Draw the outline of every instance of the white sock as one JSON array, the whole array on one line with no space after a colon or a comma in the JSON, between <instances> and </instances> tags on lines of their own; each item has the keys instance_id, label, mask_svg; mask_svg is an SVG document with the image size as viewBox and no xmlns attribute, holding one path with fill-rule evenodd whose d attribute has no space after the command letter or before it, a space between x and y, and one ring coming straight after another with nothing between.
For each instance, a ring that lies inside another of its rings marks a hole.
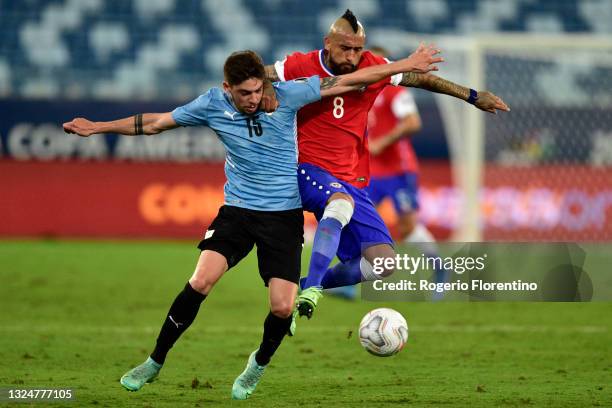
<instances>
[{"instance_id":1,"label":"white sock","mask_svg":"<svg viewBox=\"0 0 612 408\"><path fill-rule=\"evenodd\" d=\"M381 279L381 276L375 273L373 269L373 267L366 259L362 257L360 260L360 268L362 279L362 281L373 281Z\"/></svg>"}]
</instances>

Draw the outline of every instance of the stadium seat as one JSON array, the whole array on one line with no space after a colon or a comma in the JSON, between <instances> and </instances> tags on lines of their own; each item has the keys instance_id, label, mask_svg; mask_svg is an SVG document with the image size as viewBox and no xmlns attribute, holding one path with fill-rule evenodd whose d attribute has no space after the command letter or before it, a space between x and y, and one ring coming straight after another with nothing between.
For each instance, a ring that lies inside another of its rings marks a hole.
<instances>
[{"instance_id":1,"label":"stadium seat","mask_svg":"<svg viewBox=\"0 0 612 408\"><path fill-rule=\"evenodd\" d=\"M389 29L438 34L448 33L533 32L544 33L577 32L606 34L612 32L612 3L604 0L565 0L554 2L471 0L426 0L332 1L314 0L306 2L271 0L256 2L241 0L204 0L200 1L178 0L33 0L26 2L3 2L0 17L0 94L4 96L56 96L106 98L111 96L124 98L149 97L183 98L197 95L201 89L220 80L220 67L230 51L249 48L260 52L266 62L271 62L294 50L306 51L321 46L323 34L332 20L347 7L351 7L369 29Z\"/></svg>"}]
</instances>

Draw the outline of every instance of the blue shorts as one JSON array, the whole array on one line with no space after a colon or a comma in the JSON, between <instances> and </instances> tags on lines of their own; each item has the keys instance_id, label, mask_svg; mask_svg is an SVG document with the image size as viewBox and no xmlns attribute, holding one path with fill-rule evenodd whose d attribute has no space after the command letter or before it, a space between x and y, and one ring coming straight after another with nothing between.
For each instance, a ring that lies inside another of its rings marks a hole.
<instances>
[{"instance_id":1,"label":"blue shorts","mask_svg":"<svg viewBox=\"0 0 612 408\"><path fill-rule=\"evenodd\" d=\"M408 172L396 176L372 178L368 187L365 190L376 207L387 197L391 198L396 211L399 215L419 210L418 193L418 173Z\"/></svg>"},{"instance_id":2,"label":"blue shorts","mask_svg":"<svg viewBox=\"0 0 612 408\"><path fill-rule=\"evenodd\" d=\"M348 225L343 228L337 253L337 257L343 262L359 257L366 248L379 244L388 244L393 246L393 241L387 228L364 189L360 189L338 179L319 167L311 164L303 163L298 166L298 182L303 208L308 211L313 213L318 221L322 216L327 202L331 195L338 192L350 195L355 203L354 213Z\"/></svg>"}]
</instances>

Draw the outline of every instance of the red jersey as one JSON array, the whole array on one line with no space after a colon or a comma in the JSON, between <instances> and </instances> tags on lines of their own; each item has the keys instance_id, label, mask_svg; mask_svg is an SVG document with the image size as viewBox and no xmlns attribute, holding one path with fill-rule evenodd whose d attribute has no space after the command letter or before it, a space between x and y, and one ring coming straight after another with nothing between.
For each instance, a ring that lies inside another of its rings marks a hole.
<instances>
[{"instance_id":1,"label":"red jersey","mask_svg":"<svg viewBox=\"0 0 612 408\"><path fill-rule=\"evenodd\" d=\"M368 138L374 140L388 134L398 123L401 119L408 115L418 113L416 105L412 96L407 89L398 87L387 87L376 99L368 117ZM403 137L393 144L389 146L378 155L371 158L371 173L373 177L383 177L399 175L408 172L418 172L418 162L412 144L407 138Z\"/></svg>"},{"instance_id":2,"label":"red jersey","mask_svg":"<svg viewBox=\"0 0 612 408\"><path fill-rule=\"evenodd\" d=\"M353 91L340 96L325 98L320 101L309 104L300 109L297 116L298 134L299 162L312 164L321 167L337 178L358 187L366 187L369 181L369 152L365 135L367 126L368 113L378 94L390 83L397 85L401 79L401 73L389 79L383 80L369 86L364 91ZM275 67L279 77L282 81L315 75L326 77L334 76L324 61L324 50L316 50L305 54L297 52L288 56L285 60L276 62ZM357 69L388 63L385 59L377 56L368 51L364 51Z\"/></svg>"}]
</instances>

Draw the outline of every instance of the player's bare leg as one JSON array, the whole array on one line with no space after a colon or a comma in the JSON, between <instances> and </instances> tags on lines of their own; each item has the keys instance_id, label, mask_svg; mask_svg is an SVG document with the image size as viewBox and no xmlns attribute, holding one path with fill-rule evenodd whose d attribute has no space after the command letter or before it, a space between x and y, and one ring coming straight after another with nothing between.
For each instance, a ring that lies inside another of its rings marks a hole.
<instances>
[{"instance_id":1,"label":"player's bare leg","mask_svg":"<svg viewBox=\"0 0 612 408\"><path fill-rule=\"evenodd\" d=\"M322 286L321 282L329 267L338 249L342 229L348 224L352 216L354 209L354 199L349 195L344 193L336 192L329 199L317 227L314 240L308 275L303 282L302 291L298 298L298 305L297 309L300 316L306 316L310 319L322 294Z\"/></svg>"},{"instance_id":2,"label":"player's bare leg","mask_svg":"<svg viewBox=\"0 0 612 408\"><path fill-rule=\"evenodd\" d=\"M165 360L167 353L179 337L193 322L198 312L200 305L215 284L228 269L227 261L224 256L214 251L206 250L201 252L199 259L192 277L175 299L162 326L154 351L145 362L129 371L121 378L120 382L128 391L138 391L145 383L152 382L157 376Z\"/></svg>"},{"instance_id":3,"label":"player's bare leg","mask_svg":"<svg viewBox=\"0 0 612 408\"><path fill-rule=\"evenodd\" d=\"M270 311L264 323L264 331L262 341L258 349L251 353L247 362L246 368L235 380L232 387L232 398L240 400L247 399L254 391L264 372L265 368L281 343L288 330L291 323L297 290L297 284L280 278L270 278L269 286Z\"/></svg>"}]
</instances>

